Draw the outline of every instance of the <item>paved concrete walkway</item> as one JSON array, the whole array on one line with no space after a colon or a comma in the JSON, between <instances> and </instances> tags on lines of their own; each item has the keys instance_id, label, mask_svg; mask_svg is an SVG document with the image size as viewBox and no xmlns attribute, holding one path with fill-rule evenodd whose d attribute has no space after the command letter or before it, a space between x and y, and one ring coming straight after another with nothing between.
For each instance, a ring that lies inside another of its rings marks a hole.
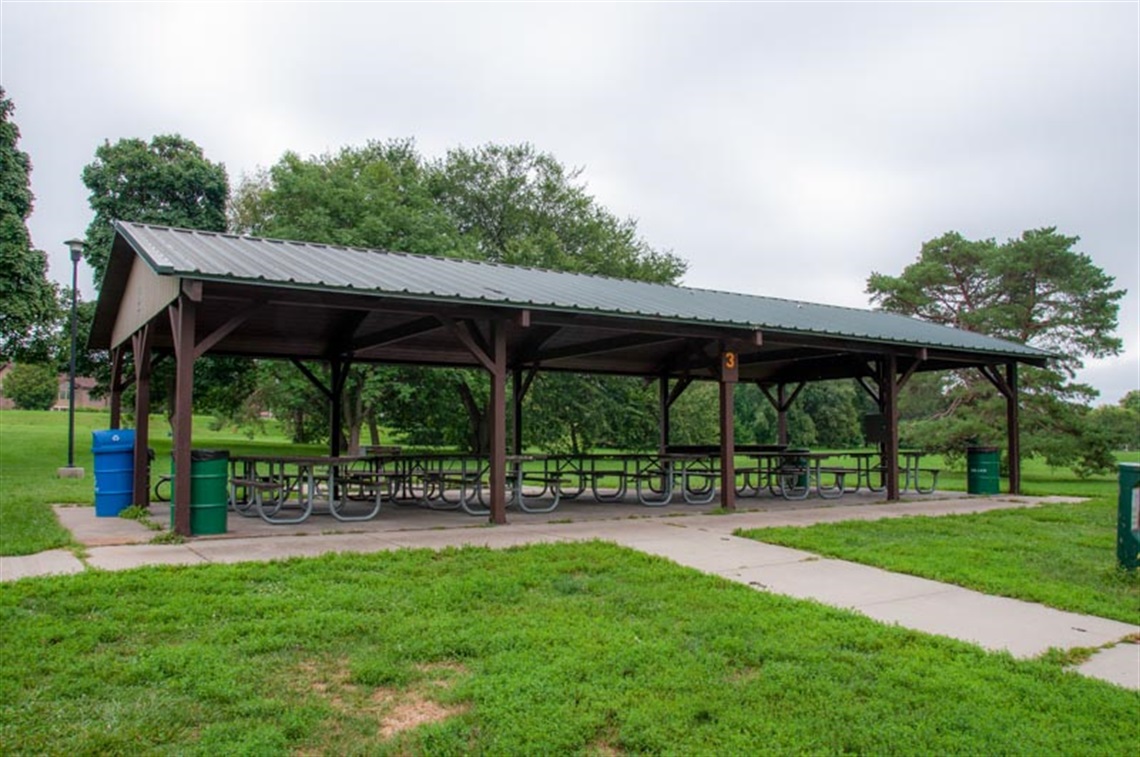
<instances>
[{"instance_id":1,"label":"paved concrete walkway","mask_svg":"<svg viewBox=\"0 0 1140 757\"><path fill-rule=\"evenodd\" d=\"M94 518L91 508L57 508L61 520L88 549L84 562L68 551L56 550L22 558L0 558L0 580L14 580L26 576L77 572L87 569L118 570L150 565L185 565L265 560L340 552L373 552L403 548L435 548L470 545L500 548L522 544L602 539L670 559L680 564L756 588L853 610L880 621L974 643L990 650L1005 650L1018 657L1034 657L1052 648L1104 648L1076 670L1084 674L1140 691L1140 626L1056 610L1036 604L991 596L955 586L732 536L735 529L925 514L947 514L1034 505L1042 501L1025 498L957 498L890 504L780 507L728 515L692 514L692 509L650 517L630 517L630 510L581 510L575 518L516 516L513 524L491 528L465 516L441 528L437 518L426 520L413 508L399 508L357 528L324 520L333 533L273 526L267 532L259 521L230 523L233 531L251 528L261 535L230 535L193 539L182 545L155 545L147 543L154 533L135 521ZM162 521L166 513L155 506L154 517Z\"/></svg>"}]
</instances>

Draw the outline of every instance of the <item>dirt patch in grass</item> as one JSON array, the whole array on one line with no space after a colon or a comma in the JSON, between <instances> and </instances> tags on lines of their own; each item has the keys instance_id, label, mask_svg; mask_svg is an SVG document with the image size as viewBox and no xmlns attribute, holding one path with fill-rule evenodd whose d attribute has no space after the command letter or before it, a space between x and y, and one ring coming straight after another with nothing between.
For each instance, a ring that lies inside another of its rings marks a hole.
<instances>
[{"instance_id":1,"label":"dirt patch in grass","mask_svg":"<svg viewBox=\"0 0 1140 757\"><path fill-rule=\"evenodd\" d=\"M596 755L599 757L618 757L626 753L606 741L602 740L590 744L586 754Z\"/></svg>"},{"instance_id":2,"label":"dirt patch in grass","mask_svg":"<svg viewBox=\"0 0 1140 757\"><path fill-rule=\"evenodd\" d=\"M466 668L460 664L447 662L426 664L416 667L424 676L406 688L388 687L369 688L352 682L347 660L338 660L330 664L311 661L302 662L297 668L310 693L320 697L339 713L357 716L373 717L377 720L379 736L386 740L399 734L427 724L440 722L463 713L469 708L465 705L445 705L432 698L431 691L451 689L457 678L467 674Z\"/></svg>"},{"instance_id":3,"label":"dirt patch in grass","mask_svg":"<svg viewBox=\"0 0 1140 757\"><path fill-rule=\"evenodd\" d=\"M619 741L619 728L614 724L612 714L607 717L607 723L587 746L585 754L595 757L618 757L627 753L616 745Z\"/></svg>"},{"instance_id":4,"label":"dirt patch in grass","mask_svg":"<svg viewBox=\"0 0 1140 757\"><path fill-rule=\"evenodd\" d=\"M465 666L457 662L436 662L416 665L417 670L425 674L435 685L445 688L452 688L455 679L467 675L468 671Z\"/></svg>"},{"instance_id":5,"label":"dirt patch in grass","mask_svg":"<svg viewBox=\"0 0 1140 757\"><path fill-rule=\"evenodd\" d=\"M735 684L747 684L761 677L761 670L757 667L748 666L739 668L730 674L728 678L729 682Z\"/></svg>"},{"instance_id":6,"label":"dirt patch in grass","mask_svg":"<svg viewBox=\"0 0 1140 757\"><path fill-rule=\"evenodd\" d=\"M465 707L445 706L413 691L407 692L381 718L379 733L385 739L429 723L441 722L465 711Z\"/></svg>"}]
</instances>

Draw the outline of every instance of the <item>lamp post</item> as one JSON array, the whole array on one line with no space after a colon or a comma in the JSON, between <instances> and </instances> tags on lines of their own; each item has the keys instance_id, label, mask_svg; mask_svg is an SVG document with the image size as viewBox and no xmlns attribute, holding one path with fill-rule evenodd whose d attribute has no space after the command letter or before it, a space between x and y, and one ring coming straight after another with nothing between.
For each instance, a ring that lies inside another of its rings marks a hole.
<instances>
[{"instance_id":1,"label":"lamp post","mask_svg":"<svg viewBox=\"0 0 1140 757\"><path fill-rule=\"evenodd\" d=\"M71 260L73 265L71 295L70 326L70 338L69 388L68 407L69 416L68 423L68 450L67 467L59 469L59 476L70 478L83 478L84 470L74 466L74 425L77 335L77 276L78 264L82 256L85 244L83 240L73 239L65 242L69 249Z\"/></svg>"}]
</instances>

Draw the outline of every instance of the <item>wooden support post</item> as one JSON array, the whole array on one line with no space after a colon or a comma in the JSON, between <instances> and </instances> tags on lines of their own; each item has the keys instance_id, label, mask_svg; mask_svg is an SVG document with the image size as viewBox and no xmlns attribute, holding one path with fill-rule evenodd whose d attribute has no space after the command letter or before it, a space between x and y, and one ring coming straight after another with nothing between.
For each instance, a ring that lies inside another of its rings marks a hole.
<instances>
[{"instance_id":1,"label":"wooden support post","mask_svg":"<svg viewBox=\"0 0 1140 757\"><path fill-rule=\"evenodd\" d=\"M1020 494L1021 484L1020 455L1019 398L1017 362L1011 361L1006 364L1006 369L1004 377L996 366L983 365L978 367L979 372L993 385L1006 400L1007 406L1007 454L1009 462L1009 493Z\"/></svg>"},{"instance_id":2,"label":"wooden support post","mask_svg":"<svg viewBox=\"0 0 1140 757\"><path fill-rule=\"evenodd\" d=\"M172 497L174 505L174 531L183 536L191 535L190 513L191 479L193 368L195 360L195 339L196 301L184 293L173 307L177 308L176 329L173 335L176 356L175 408L174 431L174 460L175 476Z\"/></svg>"},{"instance_id":3,"label":"wooden support post","mask_svg":"<svg viewBox=\"0 0 1140 757\"><path fill-rule=\"evenodd\" d=\"M788 445L788 437L787 412L805 386L806 382L800 382L790 395L786 395L786 385L782 382L777 385L777 393L774 398L767 385L757 381L757 385L777 413L777 443L784 445Z\"/></svg>"},{"instance_id":4,"label":"wooden support post","mask_svg":"<svg viewBox=\"0 0 1140 757\"><path fill-rule=\"evenodd\" d=\"M343 428L343 394L344 380L347 374L347 367L340 358L334 358L330 360L331 384L330 409L331 436L330 441L330 454L334 457L339 456L341 449L341 440Z\"/></svg>"},{"instance_id":5,"label":"wooden support post","mask_svg":"<svg viewBox=\"0 0 1140 757\"><path fill-rule=\"evenodd\" d=\"M513 401L515 405L513 418L514 428L514 437L513 448L515 454L521 454L523 447L522 443L523 437L523 403L538 374L538 369L532 367L527 372L524 378L521 368L516 368L513 372Z\"/></svg>"},{"instance_id":6,"label":"wooden support post","mask_svg":"<svg viewBox=\"0 0 1140 757\"><path fill-rule=\"evenodd\" d=\"M1020 441L1019 418L1019 394L1017 362L1011 361L1007 363L1006 376L1006 382L1009 392L1007 399L1007 428L1009 471L1009 494L1021 494Z\"/></svg>"},{"instance_id":7,"label":"wooden support post","mask_svg":"<svg viewBox=\"0 0 1140 757\"><path fill-rule=\"evenodd\" d=\"M506 324L501 321L492 321L489 354L491 381L489 416L489 473L491 522L495 524L506 524L506 381L507 369Z\"/></svg>"},{"instance_id":8,"label":"wooden support post","mask_svg":"<svg viewBox=\"0 0 1140 757\"><path fill-rule=\"evenodd\" d=\"M524 396L522 370L516 367L512 372L512 450L514 455L520 455L522 451L522 406Z\"/></svg>"},{"instance_id":9,"label":"wooden support post","mask_svg":"<svg viewBox=\"0 0 1140 757\"><path fill-rule=\"evenodd\" d=\"M785 394L785 384L781 382L777 387L777 401L776 405L777 415L777 443L781 445L787 445L789 437L787 418L787 409L789 404L786 399Z\"/></svg>"},{"instance_id":10,"label":"wooden support post","mask_svg":"<svg viewBox=\"0 0 1140 757\"><path fill-rule=\"evenodd\" d=\"M151 351L153 328L149 323L131 337L135 374L135 438L134 471L132 503L141 507L150 507L150 483L147 475L148 465L150 397L150 380L152 373Z\"/></svg>"},{"instance_id":11,"label":"wooden support post","mask_svg":"<svg viewBox=\"0 0 1140 757\"><path fill-rule=\"evenodd\" d=\"M121 410L123 383L121 379L124 358L123 347L120 346L112 349L111 354L110 401L110 429L121 429Z\"/></svg>"},{"instance_id":12,"label":"wooden support post","mask_svg":"<svg viewBox=\"0 0 1140 757\"><path fill-rule=\"evenodd\" d=\"M881 363L881 374L879 383L881 404L887 427L887 434L883 444L883 463L886 470L886 492L888 501L896 501L900 499L899 479L899 428L897 370L897 357L890 353Z\"/></svg>"},{"instance_id":13,"label":"wooden support post","mask_svg":"<svg viewBox=\"0 0 1140 757\"><path fill-rule=\"evenodd\" d=\"M659 454L666 454L670 443L671 429L670 411L672 406L692 383L693 378L686 374L677 379L670 389L668 374L663 374L660 378L659 439Z\"/></svg>"},{"instance_id":14,"label":"wooden support post","mask_svg":"<svg viewBox=\"0 0 1140 757\"><path fill-rule=\"evenodd\" d=\"M720 498L722 509L735 510L735 454L734 421L734 388L739 378L739 357L735 351L724 350L721 355L719 404L720 416L720 447L721 465Z\"/></svg>"}]
</instances>

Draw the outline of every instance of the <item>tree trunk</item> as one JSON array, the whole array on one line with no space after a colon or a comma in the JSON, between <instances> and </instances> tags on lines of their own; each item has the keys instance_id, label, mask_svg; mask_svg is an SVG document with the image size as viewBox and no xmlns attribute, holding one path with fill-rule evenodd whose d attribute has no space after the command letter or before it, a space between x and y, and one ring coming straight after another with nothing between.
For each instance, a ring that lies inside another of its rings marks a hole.
<instances>
[{"instance_id":1,"label":"tree trunk","mask_svg":"<svg viewBox=\"0 0 1140 757\"><path fill-rule=\"evenodd\" d=\"M465 380L461 380L457 387L461 399L468 413L469 421L469 447L474 454L485 454L489 448L489 429L487 421L487 410L479 405Z\"/></svg>"},{"instance_id":2,"label":"tree trunk","mask_svg":"<svg viewBox=\"0 0 1140 757\"><path fill-rule=\"evenodd\" d=\"M380 437L379 428L376 419L376 411L374 407L369 407L366 412L367 421L371 446L380 446Z\"/></svg>"},{"instance_id":3,"label":"tree trunk","mask_svg":"<svg viewBox=\"0 0 1140 757\"><path fill-rule=\"evenodd\" d=\"M343 424L344 436L342 440L345 454L355 455L360 453L360 443L362 430L365 420L363 396L364 378L359 370L354 370L345 385L342 399L343 403Z\"/></svg>"}]
</instances>

